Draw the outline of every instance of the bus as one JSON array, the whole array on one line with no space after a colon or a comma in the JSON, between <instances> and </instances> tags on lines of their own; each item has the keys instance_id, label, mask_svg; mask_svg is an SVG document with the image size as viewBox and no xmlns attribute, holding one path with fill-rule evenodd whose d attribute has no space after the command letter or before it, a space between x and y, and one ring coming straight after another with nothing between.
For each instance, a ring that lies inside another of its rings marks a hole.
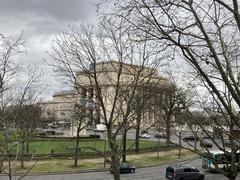
<instances>
[{"instance_id":1,"label":"bus","mask_svg":"<svg viewBox=\"0 0 240 180\"><path fill-rule=\"evenodd\" d=\"M217 163L217 164L219 168L223 168L227 167L227 164L230 164L231 160L230 153L232 151L228 150L227 153L225 150L225 152L221 150L211 150L208 152L203 152L202 159L202 168L205 169L212 171L215 171L216 169L216 168L213 162ZM239 165L239 154L240 156L239 150L236 155L236 165Z\"/></svg>"}]
</instances>

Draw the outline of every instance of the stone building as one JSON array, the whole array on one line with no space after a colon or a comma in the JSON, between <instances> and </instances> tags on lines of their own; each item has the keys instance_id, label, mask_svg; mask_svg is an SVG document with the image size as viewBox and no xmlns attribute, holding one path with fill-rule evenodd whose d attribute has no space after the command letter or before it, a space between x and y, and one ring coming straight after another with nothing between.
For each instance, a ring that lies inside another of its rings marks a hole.
<instances>
[{"instance_id":1,"label":"stone building","mask_svg":"<svg viewBox=\"0 0 240 180\"><path fill-rule=\"evenodd\" d=\"M50 129L52 127L59 129L65 130L65 135L70 136L75 136L77 130L72 120L72 116L74 105L79 102L79 96L76 91L72 90L68 90L70 91L61 91L54 94L52 100L39 103L40 106L42 110L41 119L43 123L43 124L47 124L50 125ZM83 135L86 133L86 130L82 130L80 134Z\"/></svg>"},{"instance_id":2,"label":"stone building","mask_svg":"<svg viewBox=\"0 0 240 180\"><path fill-rule=\"evenodd\" d=\"M107 113L112 111L111 110L114 99L114 92L116 88L118 77L120 82L118 85L121 93L130 94L133 87L134 82L136 82L136 78L138 78L137 90L136 91L137 97L143 101L144 107L144 111L141 115L141 119L143 126L152 126L159 118L163 113L162 106L163 103L167 103L167 93L169 89L169 80L158 75L158 71L156 69L121 63L110 61L107 62L103 62L97 63L94 70L96 71L97 81L101 88L102 97ZM60 123L71 123L71 117L69 112L75 103L78 103L86 108L84 112L88 113L89 123L90 126L94 127L102 122L102 111L99 105L99 103L96 97L96 85L94 80L91 76L91 72L94 68L90 65L87 73L84 71L80 71L76 72L77 82L76 90L59 92L54 95L52 101L41 103L42 111L42 117L46 122L54 121ZM125 109L126 105L126 102L119 100L119 108ZM121 121L121 115L116 113L118 117L119 121ZM121 68L121 74L119 77L119 68ZM138 108L135 104L133 108ZM124 96L125 99L128 96ZM107 114L108 117L111 114Z\"/></svg>"},{"instance_id":3,"label":"stone building","mask_svg":"<svg viewBox=\"0 0 240 180\"><path fill-rule=\"evenodd\" d=\"M124 98L126 99L128 98L126 94L131 94L132 89L136 88L136 93L137 97L143 101L144 107L144 111L141 116L142 121L144 126L152 126L163 112L162 107L163 103L167 103L167 95L169 88L169 80L163 77L158 75L157 69L145 67L130 64L115 62L117 61L109 61L105 62L100 62L96 64L94 68L90 65L88 72L82 71L77 72L77 81L78 88L80 93L83 98L92 99L95 105L96 105L93 112L93 116L97 116L93 119L97 119L97 123L103 122L101 118L103 112L99 109L97 114L96 111L97 101L96 94L96 81L100 87L107 117L109 117L113 105L116 88L125 95L119 96L118 99ZM127 104L126 100L117 100L119 109L115 113L120 122L121 120L121 116L118 112L122 109L127 108ZM92 76L94 70L96 77L97 77L95 82ZM136 110L137 106L135 103L134 107ZM99 117L98 113L100 113Z\"/></svg>"},{"instance_id":4,"label":"stone building","mask_svg":"<svg viewBox=\"0 0 240 180\"><path fill-rule=\"evenodd\" d=\"M63 92L59 92L53 95L53 97L51 101L47 101L39 103L42 110L41 118L44 122L49 123L56 123L54 122L63 123L69 121L69 114L68 112L71 108L76 98L76 95L74 91L61 91Z\"/></svg>"}]
</instances>

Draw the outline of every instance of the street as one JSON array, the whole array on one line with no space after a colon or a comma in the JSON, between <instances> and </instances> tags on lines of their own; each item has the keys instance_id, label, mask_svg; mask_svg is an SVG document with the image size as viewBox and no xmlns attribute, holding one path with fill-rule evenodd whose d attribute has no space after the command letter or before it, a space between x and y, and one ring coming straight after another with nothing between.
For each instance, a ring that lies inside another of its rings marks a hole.
<instances>
[{"instance_id":1,"label":"street","mask_svg":"<svg viewBox=\"0 0 240 180\"><path fill-rule=\"evenodd\" d=\"M160 138L155 138L154 136L156 132L152 130L148 130L149 134L149 139L139 138L142 140L155 141L162 142L166 142L166 139L164 138L158 139ZM171 134L171 142L177 144L179 144L179 138L176 134L176 132L172 131ZM182 140L181 141L183 147L193 148L195 143L194 141L190 141L186 142ZM135 139L135 129L130 129L127 133L127 139ZM101 132L87 131L87 134L95 134L100 135L100 138L103 139L105 138L105 133L103 132ZM182 138L189 135L193 135L192 134L190 131L189 133L185 133L185 135L180 139L184 139ZM215 144L213 142L212 144L212 148L210 149L213 149L217 148ZM122 135L120 133L118 136L117 134L117 139L121 139L122 137ZM198 140L197 144L197 147L200 148L200 142ZM222 144L222 142L220 140L216 139L214 140ZM210 140L209 140L210 142L212 141Z\"/></svg>"},{"instance_id":2,"label":"street","mask_svg":"<svg viewBox=\"0 0 240 180\"><path fill-rule=\"evenodd\" d=\"M25 177L24 180L113 180L112 173L111 175L109 171L104 171L106 172L99 172L79 173L68 174L50 175L33 175ZM136 172L132 174L121 174L121 179L126 180L162 180L166 179L165 176L165 170L167 166L168 165L163 165L165 166L160 166L136 169ZM212 180L216 179L219 180L228 180L223 175L215 173L205 172L205 180ZM201 159L197 159L192 161L184 162L185 163L191 165L198 168L199 170L203 171L201 167ZM5 177L1 177L0 175L0 180L6 180L9 178ZM240 180L240 176L236 179ZM13 178L13 180L17 179Z\"/></svg>"}]
</instances>

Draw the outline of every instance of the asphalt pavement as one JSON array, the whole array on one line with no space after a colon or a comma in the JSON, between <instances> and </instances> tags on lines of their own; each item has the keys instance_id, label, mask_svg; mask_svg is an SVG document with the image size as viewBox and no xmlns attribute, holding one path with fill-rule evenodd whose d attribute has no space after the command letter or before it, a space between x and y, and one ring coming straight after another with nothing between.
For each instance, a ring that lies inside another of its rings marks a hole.
<instances>
[{"instance_id":1,"label":"asphalt pavement","mask_svg":"<svg viewBox=\"0 0 240 180\"><path fill-rule=\"evenodd\" d=\"M103 171L105 172L99 172L79 173L66 174L50 175L32 175L24 177L24 180L113 180L113 178L112 174L108 171ZM164 166L159 166L143 168L136 169L136 172L131 174L121 174L121 179L124 180L165 180L165 172L167 165L162 165ZM228 180L223 175L215 173L205 172L205 180ZM189 161L183 163L188 164L198 168L199 170L204 171L201 167L201 159L197 159ZM0 180L6 180L9 178L2 176L0 176ZM17 177L14 177L13 180L17 180ZM237 180L240 180L240 177L238 177Z\"/></svg>"},{"instance_id":2,"label":"asphalt pavement","mask_svg":"<svg viewBox=\"0 0 240 180\"><path fill-rule=\"evenodd\" d=\"M154 137L154 136L156 132L152 130L149 130L148 133L150 138L149 139L145 139L143 140L154 141L166 142L166 139L163 138L159 139ZM195 142L194 141L190 141L186 142L182 140L181 139L182 143L181 141L183 147L192 148L194 148L195 144L194 144ZM177 144L179 144L179 137L174 133L176 132L171 132L171 142ZM127 134L127 139L135 139L135 129L130 129ZM88 134L96 134L100 135L100 138L103 139L105 138L105 132L101 132L87 131ZM189 133L185 133L183 137L188 135L192 135L190 131ZM117 138L120 139L123 137L121 135L117 135ZM198 140L197 145L198 149L200 147L200 143ZM212 144L213 145L212 149L216 148L216 146L213 142ZM217 140L216 140L217 142L219 141ZM142 139L144 138L139 138ZM220 144L220 141L219 142Z\"/></svg>"}]
</instances>

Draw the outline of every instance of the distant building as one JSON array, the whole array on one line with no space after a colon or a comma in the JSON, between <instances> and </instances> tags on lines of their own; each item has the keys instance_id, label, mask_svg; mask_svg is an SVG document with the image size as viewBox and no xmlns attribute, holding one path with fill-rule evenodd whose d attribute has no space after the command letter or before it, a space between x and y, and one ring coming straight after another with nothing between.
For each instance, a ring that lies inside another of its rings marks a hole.
<instances>
[{"instance_id":1,"label":"distant building","mask_svg":"<svg viewBox=\"0 0 240 180\"><path fill-rule=\"evenodd\" d=\"M40 105L41 109L42 107L42 112L41 119L45 122L68 122L70 117L69 116L68 112L71 108L76 98L76 93L75 95L74 91L61 91L63 92L59 92L53 95L53 97L51 101L41 102Z\"/></svg>"},{"instance_id":2,"label":"distant building","mask_svg":"<svg viewBox=\"0 0 240 180\"><path fill-rule=\"evenodd\" d=\"M130 93L131 89L131 84L133 84L136 79L138 73L140 72L138 79L139 84L137 86L136 93L140 99L142 99L145 105L143 114L141 116L143 124L146 127L152 126L159 118L159 115L164 113L162 108L164 103L168 103L169 80L163 77L158 75L157 69L145 67L130 64L115 62L117 61L109 61L105 62L101 62L96 64L95 69L98 83L101 87L102 96L107 115L109 118L112 107L114 99L114 94L117 83L116 84L119 74L118 74L120 67L122 70L119 80L119 88L127 93L128 92L124 90L128 87ZM98 104L97 100L95 96L96 92L96 85L94 80L89 76L93 70L93 67L90 65L88 72L82 71L77 72L77 80L78 89L82 97L88 99L93 99L94 105ZM97 108L95 106L93 113L94 118L98 124L103 121L101 118L102 116L100 108L98 113L96 112ZM118 101L119 110L122 108L126 108L126 104ZM119 113L116 113L117 118L121 121L121 116L119 116ZM100 113L100 115L97 114Z\"/></svg>"},{"instance_id":3,"label":"distant building","mask_svg":"<svg viewBox=\"0 0 240 180\"><path fill-rule=\"evenodd\" d=\"M95 82L89 77L89 73L80 70L77 74L77 86L75 91L65 91L57 93L53 96L53 100L51 101L41 103L42 111L42 119L46 122L56 122L66 124L71 123L71 116L69 112L75 103L79 103L86 106L86 111L91 115L89 120L91 121L91 117L94 118L94 122L90 126L94 127L102 122L101 115L101 109L97 107L98 103L95 94L96 96ZM122 68L122 73L120 79L120 86L124 88L131 85L135 79L136 74L141 70L141 73L139 77L141 84L137 89L137 92L140 98L145 101L145 108L143 114L141 115L142 121L144 126L148 127L154 124L159 119L159 115L163 113L162 104L168 103L167 95L169 87L169 80L158 75L158 71L155 69L146 67L143 69L139 66L127 64L121 64ZM120 67L120 63L113 61L109 61L107 62L101 62L96 65L96 72L103 96L104 104L106 108L106 112L110 112L112 105L114 97L112 95L115 89L117 77L118 77L118 70ZM151 96L148 96L145 100L143 97L147 93L151 92ZM93 70L90 64L89 70L87 70L91 72ZM124 107L124 104L118 105ZM119 121L121 121L121 117L119 116Z\"/></svg>"}]
</instances>

